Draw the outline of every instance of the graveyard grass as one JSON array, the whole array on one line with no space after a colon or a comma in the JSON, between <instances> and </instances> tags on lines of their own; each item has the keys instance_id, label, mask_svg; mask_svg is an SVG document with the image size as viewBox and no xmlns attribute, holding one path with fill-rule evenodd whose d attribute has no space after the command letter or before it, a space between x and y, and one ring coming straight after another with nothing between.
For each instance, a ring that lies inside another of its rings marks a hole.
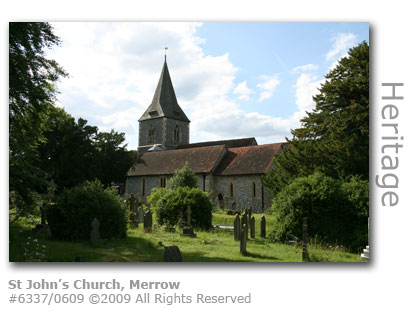
<instances>
[{"instance_id":1,"label":"graveyard grass","mask_svg":"<svg viewBox=\"0 0 409 320\"><path fill-rule=\"evenodd\" d=\"M14 213L10 213L10 236L9 257L11 262L28 261L23 254L35 256L40 250L44 256L37 260L52 262L74 262L76 256L81 256L83 262L162 262L164 255L164 246L176 245L181 249L183 262L301 262L302 247L270 242L271 240L259 238L261 214L254 214L256 221L256 238L247 240L247 256L240 255L240 241L234 241L233 230L227 230L215 229L207 232L194 230L198 237L194 238L182 236L180 230L173 233L164 232L164 228L154 224L152 233L144 233L142 223L135 229L128 228L128 235L125 239L109 240L101 240L100 245L94 246L88 241L76 242L67 241L49 240L46 236L36 233L33 228L40 221L36 218L23 218L15 219ZM359 253L353 254L338 248L331 248L315 244L308 247L310 257L312 262L361 262ZM213 218L213 224L233 225L234 216L218 213L214 213ZM267 235L271 229L273 220L271 215L265 215L267 224Z\"/></svg>"}]
</instances>

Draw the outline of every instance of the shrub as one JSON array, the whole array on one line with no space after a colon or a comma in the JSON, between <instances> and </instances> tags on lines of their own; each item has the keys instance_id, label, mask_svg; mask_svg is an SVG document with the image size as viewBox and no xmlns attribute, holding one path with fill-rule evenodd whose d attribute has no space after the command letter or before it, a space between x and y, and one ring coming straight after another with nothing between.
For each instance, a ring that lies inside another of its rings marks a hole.
<instances>
[{"instance_id":1,"label":"shrub","mask_svg":"<svg viewBox=\"0 0 409 320\"><path fill-rule=\"evenodd\" d=\"M100 223L100 234L101 238L122 238L126 237L127 220L127 211L120 198L114 190L110 189L103 189L103 185L98 181L93 182L86 182L81 186L74 187L63 191L56 204L47 207L47 218L53 237L65 240L74 240L89 239L91 230L91 222L96 217Z\"/></svg>"},{"instance_id":2,"label":"shrub","mask_svg":"<svg viewBox=\"0 0 409 320\"><path fill-rule=\"evenodd\" d=\"M176 189L180 187L185 187L196 188L197 186L197 177L195 173L188 167L188 163L185 163L184 167L180 169L175 171L175 173L172 177L168 182L167 187L169 189Z\"/></svg>"},{"instance_id":3,"label":"shrub","mask_svg":"<svg viewBox=\"0 0 409 320\"><path fill-rule=\"evenodd\" d=\"M272 204L272 210L276 217L276 228L269 236L275 241L285 241L290 239L292 235L302 238L302 223L303 217L308 217L308 233L311 237L316 236L328 243L341 244L348 247L354 251L366 245L368 240L365 231L367 225L357 212L353 204L350 200L342 185L341 181L328 177L320 173L316 173L307 177L299 177L281 191L277 195Z\"/></svg>"},{"instance_id":4,"label":"shrub","mask_svg":"<svg viewBox=\"0 0 409 320\"><path fill-rule=\"evenodd\" d=\"M179 221L181 219L185 220L185 213L189 205L191 208L191 225L196 228L207 229L211 228L212 224L212 206L207 193L203 192L197 188L179 187L179 188L167 191L162 194L158 201L154 203L150 203L153 209L156 213L158 222L162 224L176 225Z\"/></svg>"}]
</instances>

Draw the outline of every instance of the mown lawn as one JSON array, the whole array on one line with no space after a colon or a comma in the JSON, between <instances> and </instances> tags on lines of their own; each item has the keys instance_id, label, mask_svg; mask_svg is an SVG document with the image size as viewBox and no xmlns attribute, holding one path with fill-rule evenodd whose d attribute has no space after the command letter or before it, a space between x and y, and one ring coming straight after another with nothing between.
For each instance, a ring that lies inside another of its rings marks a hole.
<instances>
[{"instance_id":1,"label":"mown lawn","mask_svg":"<svg viewBox=\"0 0 409 320\"><path fill-rule=\"evenodd\" d=\"M259 238L259 223L261 215L255 214L256 222L256 238L248 240L247 247L248 255L242 256L239 252L239 242L234 240L232 230L221 230L215 229L208 232L196 231L197 238L193 238L181 236L179 230L174 233L166 232L158 226L154 225L153 232L148 234L144 233L142 225L135 229L128 229L128 238L116 240L104 240L96 247L92 246L88 241L74 242L51 240L33 229L39 219L20 218L14 221L12 214L10 221L10 247L9 256L11 262L38 260L52 262L73 262L77 256L81 256L81 260L85 262L162 262L164 255L164 246L176 245L180 248L184 262L301 262L301 247L271 242L267 239ZM340 250L323 248L318 246L309 246L309 254L313 261L328 262L362 262L359 254L353 254ZM230 216L223 214L215 214L213 218L213 224L233 225L234 216ZM272 215L265 215L267 223L267 233L271 230L272 222Z\"/></svg>"}]
</instances>

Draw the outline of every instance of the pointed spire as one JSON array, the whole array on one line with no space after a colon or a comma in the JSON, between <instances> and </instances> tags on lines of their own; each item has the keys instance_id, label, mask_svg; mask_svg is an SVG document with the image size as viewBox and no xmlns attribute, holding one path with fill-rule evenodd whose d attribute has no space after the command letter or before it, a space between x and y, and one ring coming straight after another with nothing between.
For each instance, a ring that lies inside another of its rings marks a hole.
<instances>
[{"instance_id":1,"label":"pointed spire","mask_svg":"<svg viewBox=\"0 0 409 320\"><path fill-rule=\"evenodd\" d=\"M165 59L159 81L157 85L153 99L151 104L139 120L140 121L161 117L165 117L183 121L190 122L186 115L178 104L176 96L173 87L166 61L166 53L165 55Z\"/></svg>"}]
</instances>

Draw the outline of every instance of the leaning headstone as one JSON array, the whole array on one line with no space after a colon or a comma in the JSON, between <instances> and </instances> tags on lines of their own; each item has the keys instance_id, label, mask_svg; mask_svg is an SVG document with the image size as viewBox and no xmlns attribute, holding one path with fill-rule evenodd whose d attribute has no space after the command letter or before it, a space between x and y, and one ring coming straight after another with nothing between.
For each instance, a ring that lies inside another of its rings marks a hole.
<instances>
[{"instance_id":1,"label":"leaning headstone","mask_svg":"<svg viewBox=\"0 0 409 320\"><path fill-rule=\"evenodd\" d=\"M142 206L140 206L138 210L138 213L137 218L138 222L143 223L144 219L144 212Z\"/></svg>"},{"instance_id":2,"label":"leaning headstone","mask_svg":"<svg viewBox=\"0 0 409 320\"><path fill-rule=\"evenodd\" d=\"M246 255L247 251L246 250L247 239L245 233L246 225L245 225L241 228L240 232L241 236L240 237L240 252L242 255Z\"/></svg>"},{"instance_id":3,"label":"leaning headstone","mask_svg":"<svg viewBox=\"0 0 409 320\"><path fill-rule=\"evenodd\" d=\"M260 227L260 234L261 238L265 238L266 236L266 220L264 216L264 214L261 218Z\"/></svg>"},{"instance_id":4,"label":"leaning headstone","mask_svg":"<svg viewBox=\"0 0 409 320\"><path fill-rule=\"evenodd\" d=\"M302 261L309 261L309 257L307 249L308 237L308 232L307 217L303 218L303 235L302 254Z\"/></svg>"},{"instance_id":5,"label":"leaning headstone","mask_svg":"<svg viewBox=\"0 0 409 320\"><path fill-rule=\"evenodd\" d=\"M183 229L182 237L183 236L185 236L196 237L196 233L195 235L192 225L191 227L191 209L189 205L186 211L186 225Z\"/></svg>"},{"instance_id":6,"label":"leaning headstone","mask_svg":"<svg viewBox=\"0 0 409 320\"><path fill-rule=\"evenodd\" d=\"M164 261L167 262L182 262L182 256L180 251L178 247L176 246L170 246L164 248Z\"/></svg>"},{"instance_id":7,"label":"leaning headstone","mask_svg":"<svg viewBox=\"0 0 409 320\"><path fill-rule=\"evenodd\" d=\"M235 215L234 224L234 240L237 241L240 239L240 228L241 230L240 222L240 218L238 214Z\"/></svg>"},{"instance_id":8,"label":"leaning headstone","mask_svg":"<svg viewBox=\"0 0 409 320\"><path fill-rule=\"evenodd\" d=\"M99 243L100 239L100 224L99 220L95 217L92 222L91 225L91 229L90 240L93 245L97 245Z\"/></svg>"},{"instance_id":9,"label":"leaning headstone","mask_svg":"<svg viewBox=\"0 0 409 320\"><path fill-rule=\"evenodd\" d=\"M253 240L255 237L255 220L254 216L252 216L250 222L250 235Z\"/></svg>"},{"instance_id":10,"label":"leaning headstone","mask_svg":"<svg viewBox=\"0 0 409 320\"><path fill-rule=\"evenodd\" d=\"M144 219L144 229L145 233L150 233L152 230L152 214L150 210L149 209L145 212Z\"/></svg>"}]
</instances>

